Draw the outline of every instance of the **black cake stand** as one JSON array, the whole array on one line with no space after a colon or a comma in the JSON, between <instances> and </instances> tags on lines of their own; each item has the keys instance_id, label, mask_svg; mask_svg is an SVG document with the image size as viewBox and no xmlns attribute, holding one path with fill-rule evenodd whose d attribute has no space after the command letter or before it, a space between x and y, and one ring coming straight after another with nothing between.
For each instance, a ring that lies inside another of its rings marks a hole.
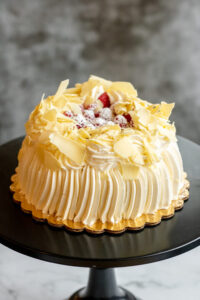
<instances>
[{"instance_id":1,"label":"black cake stand","mask_svg":"<svg viewBox=\"0 0 200 300\"><path fill-rule=\"evenodd\" d=\"M136 299L132 294L124 289L117 286L113 267L131 266L149 263L169 258L187 251L199 245L200 239L200 146L190 141L183 138L179 138L179 144L184 163L184 167L187 173L191 184L189 201L185 202L184 208L180 212L176 212L175 216L168 220L163 220L160 225L153 227L146 227L144 230L136 232L126 232L119 235L113 235L106 233L96 236L86 233L70 233L63 229L56 229L51 227L45 223L38 223L32 219L32 217L22 212L18 205L14 204L12 200L12 195L9 190L10 178L17 164L17 154L23 138L19 138L1 146L0 153L0 242L14 250L27 255L43 260L51 262L74 266L87 267L91 268L87 287L76 292L70 299L100 299L104 298L121 299Z\"/></svg>"}]
</instances>

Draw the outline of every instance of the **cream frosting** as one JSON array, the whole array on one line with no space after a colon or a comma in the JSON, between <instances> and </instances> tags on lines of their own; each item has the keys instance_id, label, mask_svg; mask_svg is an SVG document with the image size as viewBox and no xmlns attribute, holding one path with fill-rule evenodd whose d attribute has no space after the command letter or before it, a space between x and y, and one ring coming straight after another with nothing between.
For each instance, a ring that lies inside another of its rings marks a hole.
<instances>
[{"instance_id":1,"label":"cream frosting","mask_svg":"<svg viewBox=\"0 0 200 300\"><path fill-rule=\"evenodd\" d=\"M77 222L81 222L87 225L91 225L98 221L116 223L123 219L134 219L144 214L152 214L159 209L167 209L172 201L176 199L184 183L182 161L176 142L170 144L163 155L163 159L152 166L141 166L135 179L130 179L124 180L123 176L120 170L117 166L110 168L103 172L95 166L88 165L78 169L68 167L64 169L51 169L43 164L35 148L29 145L25 140L23 145L20 162L17 170L19 187L22 193L26 195L27 201L37 209L47 214L54 215L60 220L68 219Z\"/></svg>"},{"instance_id":2,"label":"cream frosting","mask_svg":"<svg viewBox=\"0 0 200 300\"><path fill-rule=\"evenodd\" d=\"M160 104L152 104L138 98L136 89L128 82L111 82L95 76L91 76L88 81L82 84L78 84L73 88L67 89L68 80L61 82L56 94L47 98L42 97L41 102L31 114L26 125L26 136L18 156L19 164L17 170L17 181L18 187L25 196L29 204L46 214L55 216L58 220L71 220L88 225L92 225L99 220L103 223L108 222L117 223L124 219L134 220L144 214L153 214L160 209L167 209L172 201L177 199L184 182L182 161L176 140L174 124L170 124L168 119L174 104L168 104L164 102ZM109 101L112 111L104 124L97 127L86 122L83 127L77 126L79 118L71 118L70 114L77 116L81 115L83 108L87 109L93 106L94 113L87 114L92 117L95 112L102 111L102 104L100 98L105 92ZM112 115L129 117L129 126L121 127L111 119Z\"/></svg>"}]
</instances>

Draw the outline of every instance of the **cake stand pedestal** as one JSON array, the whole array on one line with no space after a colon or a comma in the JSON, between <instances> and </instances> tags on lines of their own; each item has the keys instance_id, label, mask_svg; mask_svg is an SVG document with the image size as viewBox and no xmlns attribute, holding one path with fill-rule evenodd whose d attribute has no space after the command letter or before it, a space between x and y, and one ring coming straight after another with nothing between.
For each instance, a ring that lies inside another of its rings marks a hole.
<instances>
[{"instance_id":1,"label":"cake stand pedestal","mask_svg":"<svg viewBox=\"0 0 200 300\"><path fill-rule=\"evenodd\" d=\"M128 291L124 289L117 286L114 269L112 268L103 269L91 268L90 270L88 283L86 288L83 288L74 293L69 299L71 300L80 299L117 299L121 300L125 299L129 300L136 300L137 298Z\"/></svg>"},{"instance_id":2,"label":"cake stand pedestal","mask_svg":"<svg viewBox=\"0 0 200 300\"><path fill-rule=\"evenodd\" d=\"M184 163L184 169L188 174L188 178L191 186L190 191L190 199L186 202L182 211L176 213L174 217L168 220L163 220L160 225L135 232L128 231L119 235L114 235L106 233L99 235L92 235L84 232L80 233L72 233L62 229L58 229L51 227L45 223L39 223L33 220L31 216L21 211L20 207L13 202L11 192L9 191L10 179L17 164L17 154L23 138L19 138L1 146L0 149L0 242L14 250L27 255L43 260L56 263L74 266L88 267L91 268L87 287L76 292L70 299L136 299L131 293L117 286L114 273L114 267L132 266L149 263L169 258L187 251L199 245L200 243L200 220L199 216L200 210L200 146L190 141L183 138L179 138L179 144Z\"/></svg>"}]
</instances>

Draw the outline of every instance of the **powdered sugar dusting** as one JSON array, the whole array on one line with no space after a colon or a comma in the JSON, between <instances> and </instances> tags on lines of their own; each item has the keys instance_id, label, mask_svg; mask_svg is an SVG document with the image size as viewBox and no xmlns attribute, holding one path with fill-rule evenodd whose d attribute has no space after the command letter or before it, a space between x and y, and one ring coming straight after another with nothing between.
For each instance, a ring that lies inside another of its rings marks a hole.
<instances>
[{"instance_id":1,"label":"powdered sugar dusting","mask_svg":"<svg viewBox=\"0 0 200 300\"><path fill-rule=\"evenodd\" d=\"M102 126L106 124L106 120L102 118L98 117L99 118L95 118L93 124L97 127L98 127Z\"/></svg>"},{"instance_id":2,"label":"powdered sugar dusting","mask_svg":"<svg viewBox=\"0 0 200 300\"><path fill-rule=\"evenodd\" d=\"M93 110L91 110L87 109L83 111L83 114L85 118L91 120L95 118L95 115Z\"/></svg>"},{"instance_id":3,"label":"powdered sugar dusting","mask_svg":"<svg viewBox=\"0 0 200 300\"><path fill-rule=\"evenodd\" d=\"M103 108L99 114L100 117L108 121L111 121L113 118L113 114L111 109L109 108Z\"/></svg>"},{"instance_id":4,"label":"powdered sugar dusting","mask_svg":"<svg viewBox=\"0 0 200 300\"><path fill-rule=\"evenodd\" d=\"M122 129L128 127L133 127L134 125L130 114L128 113L127 113L123 115L116 115L115 111L114 110L114 105L110 105L110 100L109 95L105 92L99 96L96 100L97 101L93 103L88 106L84 106L84 104L80 104L81 112L81 113L76 115L71 111L66 111L62 113L66 116L66 117L71 118L76 121L76 125L78 129L83 128L90 127L88 128L94 129L105 125L112 126L116 124L118 124ZM101 109L97 103L96 102L101 101L103 106Z\"/></svg>"},{"instance_id":5,"label":"powdered sugar dusting","mask_svg":"<svg viewBox=\"0 0 200 300\"><path fill-rule=\"evenodd\" d=\"M128 123L126 118L125 117L121 115L117 115L114 119L114 123L118 124L119 126L123 128L127 127Z\"/></svg>"}]
</instances>

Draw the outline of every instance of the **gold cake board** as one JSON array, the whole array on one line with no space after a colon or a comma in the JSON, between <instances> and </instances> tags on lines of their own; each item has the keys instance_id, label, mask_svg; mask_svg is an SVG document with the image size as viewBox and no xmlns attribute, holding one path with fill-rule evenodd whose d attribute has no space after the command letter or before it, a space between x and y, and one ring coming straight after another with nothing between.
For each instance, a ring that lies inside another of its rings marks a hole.
<instances>
[{"instance_id":1,"label":"gold cake board","mask_svg":"<svg viewBox=\"0 0 200 300\"><path fill-rule=\"evenodd\" d=\"M186 173L185 176L185 182L184 186L180 192L177 200L172 200L172 202L168 209L159 209L156 213L152 214L144 214L134 220L128 220L124 219L117 224L109 223L110 222L102 223L100 220L91 226L88 226L80 222L74 222L70 220L65 220L59 221L55 216L51 216L47 214L42 213L42 211L35 209L35 207L27 202L25 196L17 186L17 174L14 174L11 178L12 183L10 189L13 193L13 198L15 202L20 204L22 210L26 213L32 214L32 216L36 221L43 222L47 221L49 225L57 227L64 227L68 230L75 232L81 232L84 230L91 233L96 234L100 234L106 231L114 234L118 234L128 230L134 231L143 229L146 225L149 226L154 226L160 223L162 219L167 219L173 217L176 211L181 209L184 205L184 201L189 198L189 182L186 178Z\"/></svg>"}]
</instances>

